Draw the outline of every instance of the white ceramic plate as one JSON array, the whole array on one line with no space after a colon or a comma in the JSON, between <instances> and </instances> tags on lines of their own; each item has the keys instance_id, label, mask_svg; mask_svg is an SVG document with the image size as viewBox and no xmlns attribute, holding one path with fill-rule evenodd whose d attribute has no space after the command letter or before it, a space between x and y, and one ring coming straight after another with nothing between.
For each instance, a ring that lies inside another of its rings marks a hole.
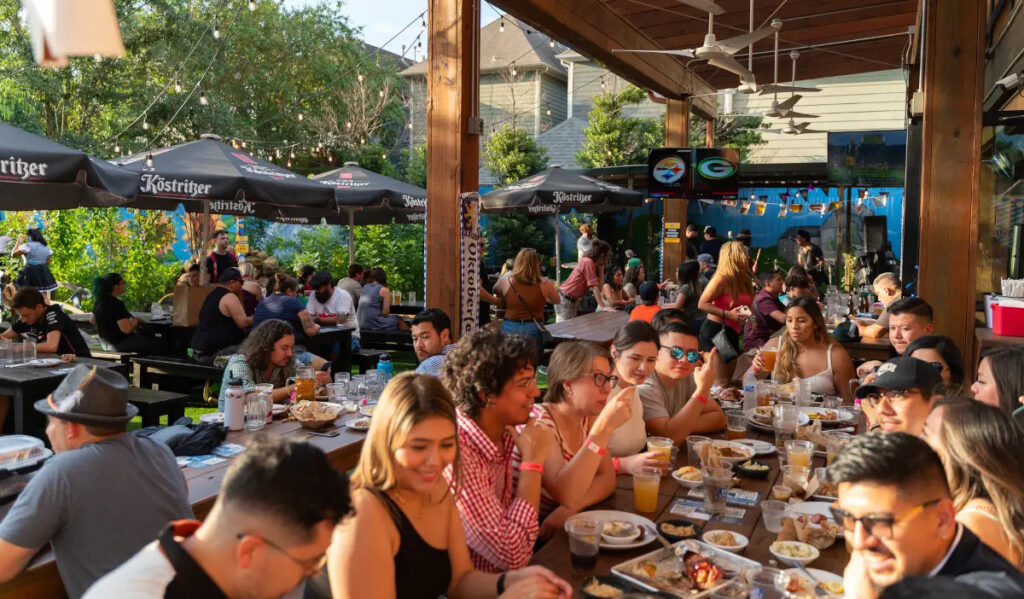
<instances>
[{"instance_id":1,"label":"white ceramic plate","mask_svg":"<svg viewBox=\"0 0 1024 599\"><path fill-rule=\"evenodd\" d=\"M753 458L756 452L751 446L738 443L734 441L718 440L712 440L711 443L716 447L722 448L727 447L738 453L742 453L745 455L738 457L727 457L721 456L722 461L735 465ZM697 448L701 447L698 443Z\"/></svg>"},{"instance_id":2,"label":"white ceramic plate","mask_svg":"<svg viewBox=\"0 0 1024 599\"><path fill-rule=\"evenodd\" d=\"M768 431L774 431L772 424L759 421L754 418L753 409L744 411L748 421L753 427ZM810 423L810 419L806 412L801 411L798 415L798 426L805 426ZM804 409L814 410L814 408L806 408Z\"/></svg>"},{"instance_id":3,"label":"white ceramic plate","mask_svg":"<svg viewBox=\"0 0 1024 599\"><path fill-rule=\"evenodd\" d=\"M841 408L834 411L838 412L838 420L820 420L823 426L833 426L846 425L854 423L854 413L847 409ZM801 407L800 409L802 413L807 415L809 420L815 420L810 418L811 413L822 413L824 409L820 407L812 407Z\"/></svg>"},{"instance_id":4,"label":"white ceramic plate","mask_svg":"<svg viewBox=\"0 0 1024 599\"><path fill-rule=\"evenodd\" d=\"M220 412L216 412L214 413L210 413L204 414L199 417L199 420L204 423L211 423L222 424L224 421L224 413Z\"/></svg>"},{"instance_id":5,"label":"white ceramic plate","mask_svg":"<svg viewBox=\"0 0 1024 599\"><path fill-rule=\"evenodd\" d=\"M773 443L754 439L735 439L733 442L749 446L754 449L756 455L770 455L775 453L777 449Z\"/></svg>"},{"instance_id":6,"label":"white ceramic plate","mask_svg":"<svg viewBox=\"0 0 1024 599\"><path fill-rule=\"evenodd\" d=\"M61 364L63 362L58 358L38 358L31 361L30 365L34 367L51 367L56 366Z\"/></svg>"},{"instance_id":7,"label":"white ceramic plate","mask_svg":"<svg viewBox=\"0 0 1024 599\"><path fill-rule=\"evenodd\" d=\"M657 535L655 524L650 520L640 515L622 511L608 510L592 510L579 513L565 520L565 526L566 532L570 522L575 518L584 516L597 518L602 521L611 520L617 520L628 521L639 527L645 527L644 534L637 540L630 543L620 543L612 544L602 540L600 545L601 549L632 549L642 547L654 541Z\"/></svg>"},{"instance_id":8,"label":"white ceramic plate","mask_svg":"<svg viewBox=\"0 0 1024 599\"><path fill-rule=\"evenodd\" d=\"M369 422L368 424L369 417L362 416L358 418L351 419L345 422L345 426L350 429L358 431L367 431L369 427ZM361 425L362 421L367 421L365 426Z\"/></svg>"},{"instance_id":9,"label":"white ceramic plate","mask_svg":"<svg viewBox=\"0 0 1024 599\"><path fill-rule=\"evenodd\" d=\"M749 545L749 539L740 533L733 531L724 531L720 529L713 531L705 531L700 540L716 548L734 553L739 553ZM708 539L709 534L713 536L717 533L721 533L726 532L730 533L738 544L734 546L720 545Z\"/></svg>"},{"instance_id":10,"label":"white ceramic plate","mask_svg":"<svg viewBox=\"0 0 1024 599\"><path fill-rule=\"evenodd\" d=\"M794 517L803 514L811 515L820 514L824 516L835 523L830 509L831 503L822 501L807 501L790 505L786 512L785 516ZM841 526L836 536L842 538L844 534Z\"/></svg>"},{"instance_id":11,"label":"white ceramic plate","mask_svg":"<svg viewBox=\"0 0 1024 599\"><path fill-rule=\"evenodd\" d=\"M843 582L842 576L834 573L814 568L806 568L806 571L812 575L816 580L823 584L832 584L837 583L841 586ZM784 574L791 576L799 576L803 582L802 591L814 595L815 595L813 582L797 568L793 568L784 570ZM844 597L844 593L832 593L837 597Z\"/></svg>"},{"instance_id":12,"label":"white ceramic plate","mask_svg":"<svg viewBox=\"0 0 1024 599\"><path fill-rule=\"evenodd\" d=\"M696 488L702 486L702 477L694 481L688 480L683 479L676 475L676 471L673 471L671 474L674 479L681 485L688 488Z\"/></svg>"}]
</instances>

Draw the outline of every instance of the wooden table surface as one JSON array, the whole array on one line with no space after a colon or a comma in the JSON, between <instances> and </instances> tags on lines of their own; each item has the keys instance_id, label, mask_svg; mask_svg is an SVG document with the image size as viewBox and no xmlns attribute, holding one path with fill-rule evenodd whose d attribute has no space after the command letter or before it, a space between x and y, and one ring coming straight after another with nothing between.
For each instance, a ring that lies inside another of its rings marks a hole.
<instances>
[{"instance_id":1,"label":"wooden table surface","mask_svg":"<svg viewBox=\"0 0 1024 599\"><path fill-rule=\"evenodd\" d=\"M876 338L862 337L859 341L841 343L847 350L852 359L888 361L891 355L892 345L888 335Z\"/></svg>"},{"instance_id":2,"label":"wooden table surface","mask_svg":"<svg viewBox=\"0 0 1024 599\"><path fill-rule=\"evenodd\" d=\"M610 343L619 329L629 321L629 314L622 311L606 311L601 310L563 321L545 325L555 341L580 340L586 340L606 344Z\"/></svg>"},{"instance_id":3,"label":"wooden table surface","mask_svg":"<svg viewBox=\"0 0 1024 599\"><path fill-rule=\"evenodd\" d=\"M246 431L229 432L226 442L248 445L258 433L268 433L298 441L307 441L323 450L337 469L348 471L356 465L366 433L355 431L344 426L345 421L359 417L359 413L340 417L333 426L322 428L318 432L338 431L338 437L325 437L314 435L297 422L276 421L259 431L250 432ZM9 582L0 586L0 599L51 599L65 596L62 582L57 570L52 551L47 546L31 560L25 571ZM181 469L187 484L189 500L197 519L204 519L214 504L225 474L233 461L232 457L223 462L203 468L186 467ZM0 507L0 519L10 508L11 504Z\"/></svg>"},{"instance_id":4,"label":"wooden table surface","mask_svg":"<svg viewBox=\"0 0 1024 599\"><path fill-rule=\"evenodd\" d=\"M662 478L656 512L642 513L635 511L631 476L618 476L616 491L611 497L589 509L619 510L642 515L657 523L667 520L686 519L702 527L704 531L724 529L742 533L751 542L739 555L783 570L790 567L771 562L775 559L768 549L778 535L768 532L764 526L759 507L748 508L741 524L729 524L713 519L706 522L684 518L670 513L670 509L678 498L686 497L690 489L683 487L670 476ZM574 571L571 565L567 534L560 529L534 556L531 563L546 566L571 583L576 590L575 597L582 597L579 587L582 581L592 576L609 574L613 566L661 548L657 540L641 548L626 550L601 550L595 569L585 572ZM742 483L736 488L759 492L758 502L771 498L771 487L779 482L780 474L777 454L755 458L770 464L771 471L767 479L761 480L740 477ZM842 575L849 558L843 539L839 538L831 547L821 551L820 557L808 566ZM748 429L748 437L774 443L774 435ZM677 468L687 464L686 446L682 446L676 464ZM812 467L824 466L824 459L815 456Z\"/></svg>"}]
</instances>

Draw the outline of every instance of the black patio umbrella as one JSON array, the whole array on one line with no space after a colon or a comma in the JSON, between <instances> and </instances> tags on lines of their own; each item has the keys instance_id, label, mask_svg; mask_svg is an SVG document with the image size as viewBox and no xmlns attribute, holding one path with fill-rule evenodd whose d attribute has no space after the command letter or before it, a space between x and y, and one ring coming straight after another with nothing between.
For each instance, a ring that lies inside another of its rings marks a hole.
<instances>
[{"instance_id":1,"label":"black patio umbrella","mask_svg":"<svg viewBox=\"0 0 1024 599\"><path fill-rule=\"evenodd\" d=\"M587 213L606 212L629 208L637 208L642 205L645 194L554 166L544 171L481 195L481 206L483 211L491 212L514 211L527 214L553 215L574 210ZM555 230L556 280L560 280L560 241L559 228L556 223Z\"/></svg>"},{"instance_id":2,"label":"black patio umbrella","mask_svg":"<svg viewBox=\"0 0 1024 599\"><path fill-rule=\"evenodd\" d=\"M138 193L133 206L144 209L175 210L180 203L186 211L251 216L284 222L319 221L321 216L328 216L335 213L333 192L301 175L256 158L246 152L223 143L214 135L203 135L200 140L140 153L116 162L117 164L141 174Z\"/></svg>"},{"instance_id":3,"label":"black patio umbrella","mask_svg":"<svg viewBox=\"0 0 1024 599\"><path fill-rule=\"evenodd\" d=\"M66 209L84 206L103 207L123 205L135 197L139 184L139 174L121 168L82 152L4 123L0 123L0 207L6 210L37 210Z\"/></svg>"},{"instance_id":4,"label":"black patio umbrella","mask_svg":"<svg viewBox=\"0 0 1024 599\"><path fill-rule=\"evenodd\" d=\"M334 189L336 205L340 213L349 213L353 216L354 224L385 224L394 221L399 223L412 222L423 222L422 214L426 211L427 191L408 183L362 168L357 162L346 162L342 167L316 175L311 179Z\"/></svg>"}]
</instances>

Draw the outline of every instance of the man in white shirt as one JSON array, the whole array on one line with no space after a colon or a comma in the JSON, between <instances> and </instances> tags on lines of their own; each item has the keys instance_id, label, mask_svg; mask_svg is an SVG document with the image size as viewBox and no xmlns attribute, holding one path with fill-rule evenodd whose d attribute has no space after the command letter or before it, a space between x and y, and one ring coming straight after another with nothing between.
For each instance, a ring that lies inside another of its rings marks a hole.
<instances>
[{"instance_id":1,"label":"man in white shirt","mask_svg":"<svg viewBox=\"0 0 1024 599\"><path fill-rule=\"evenodd\" d=\"M312 277L310 283L314 290L308 299L306 309L319 324L329 326L343 326L353 328L352 341L352 351L359 351L359 332L355 309L352 297L346 290L334 286L329 272L321 271Z\"/></svg>"}]
</instances>

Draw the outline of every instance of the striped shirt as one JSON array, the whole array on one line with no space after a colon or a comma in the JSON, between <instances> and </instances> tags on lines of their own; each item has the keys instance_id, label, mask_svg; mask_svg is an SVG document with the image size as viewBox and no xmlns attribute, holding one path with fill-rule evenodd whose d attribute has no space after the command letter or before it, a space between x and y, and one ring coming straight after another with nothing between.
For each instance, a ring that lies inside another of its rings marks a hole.
<instances>
[{"instance_id":1,"label":"striped shirt","mask_svg":"<svg viewBox=\"0 0 1024 599\"><path fill-rule=\"evenodd\" d=\"M531 504L516 495L516 482L512 476L514 440L511 434L504 432L500 448L482 431L476 422L459 411L457 415L459 450L459 473L455 488L456 500L474 567L480 571L493 573L526 567L532 556L533 546L539 534L539 523L537 511ZM445 471L446 478L451 482L452 470L450 465Z\"/></svg>"},{"instance_id":2,"label":"striped shirt","mask_svg":"<svg viewBox=\"0 0 1024 599\"><path fill-rule=\"evenodd\" d=\"M580 448L573 450L568 447L549 411L541 404L535 404L531 410L531 414L537 426L550 429L554 433L559 445L563 459L567 465L573 459ZM540 517L541 521L560 505L550 494L546 488L542 486L540 501ZM515 448L513 458L513 466L515 474L518 480L519 465L522 459L519 449ZM584 438L589 431L591 425L586 418L580 423ZM516 428L521 431L526 425L522 425Z\"/></svg>"}]
</instances>

